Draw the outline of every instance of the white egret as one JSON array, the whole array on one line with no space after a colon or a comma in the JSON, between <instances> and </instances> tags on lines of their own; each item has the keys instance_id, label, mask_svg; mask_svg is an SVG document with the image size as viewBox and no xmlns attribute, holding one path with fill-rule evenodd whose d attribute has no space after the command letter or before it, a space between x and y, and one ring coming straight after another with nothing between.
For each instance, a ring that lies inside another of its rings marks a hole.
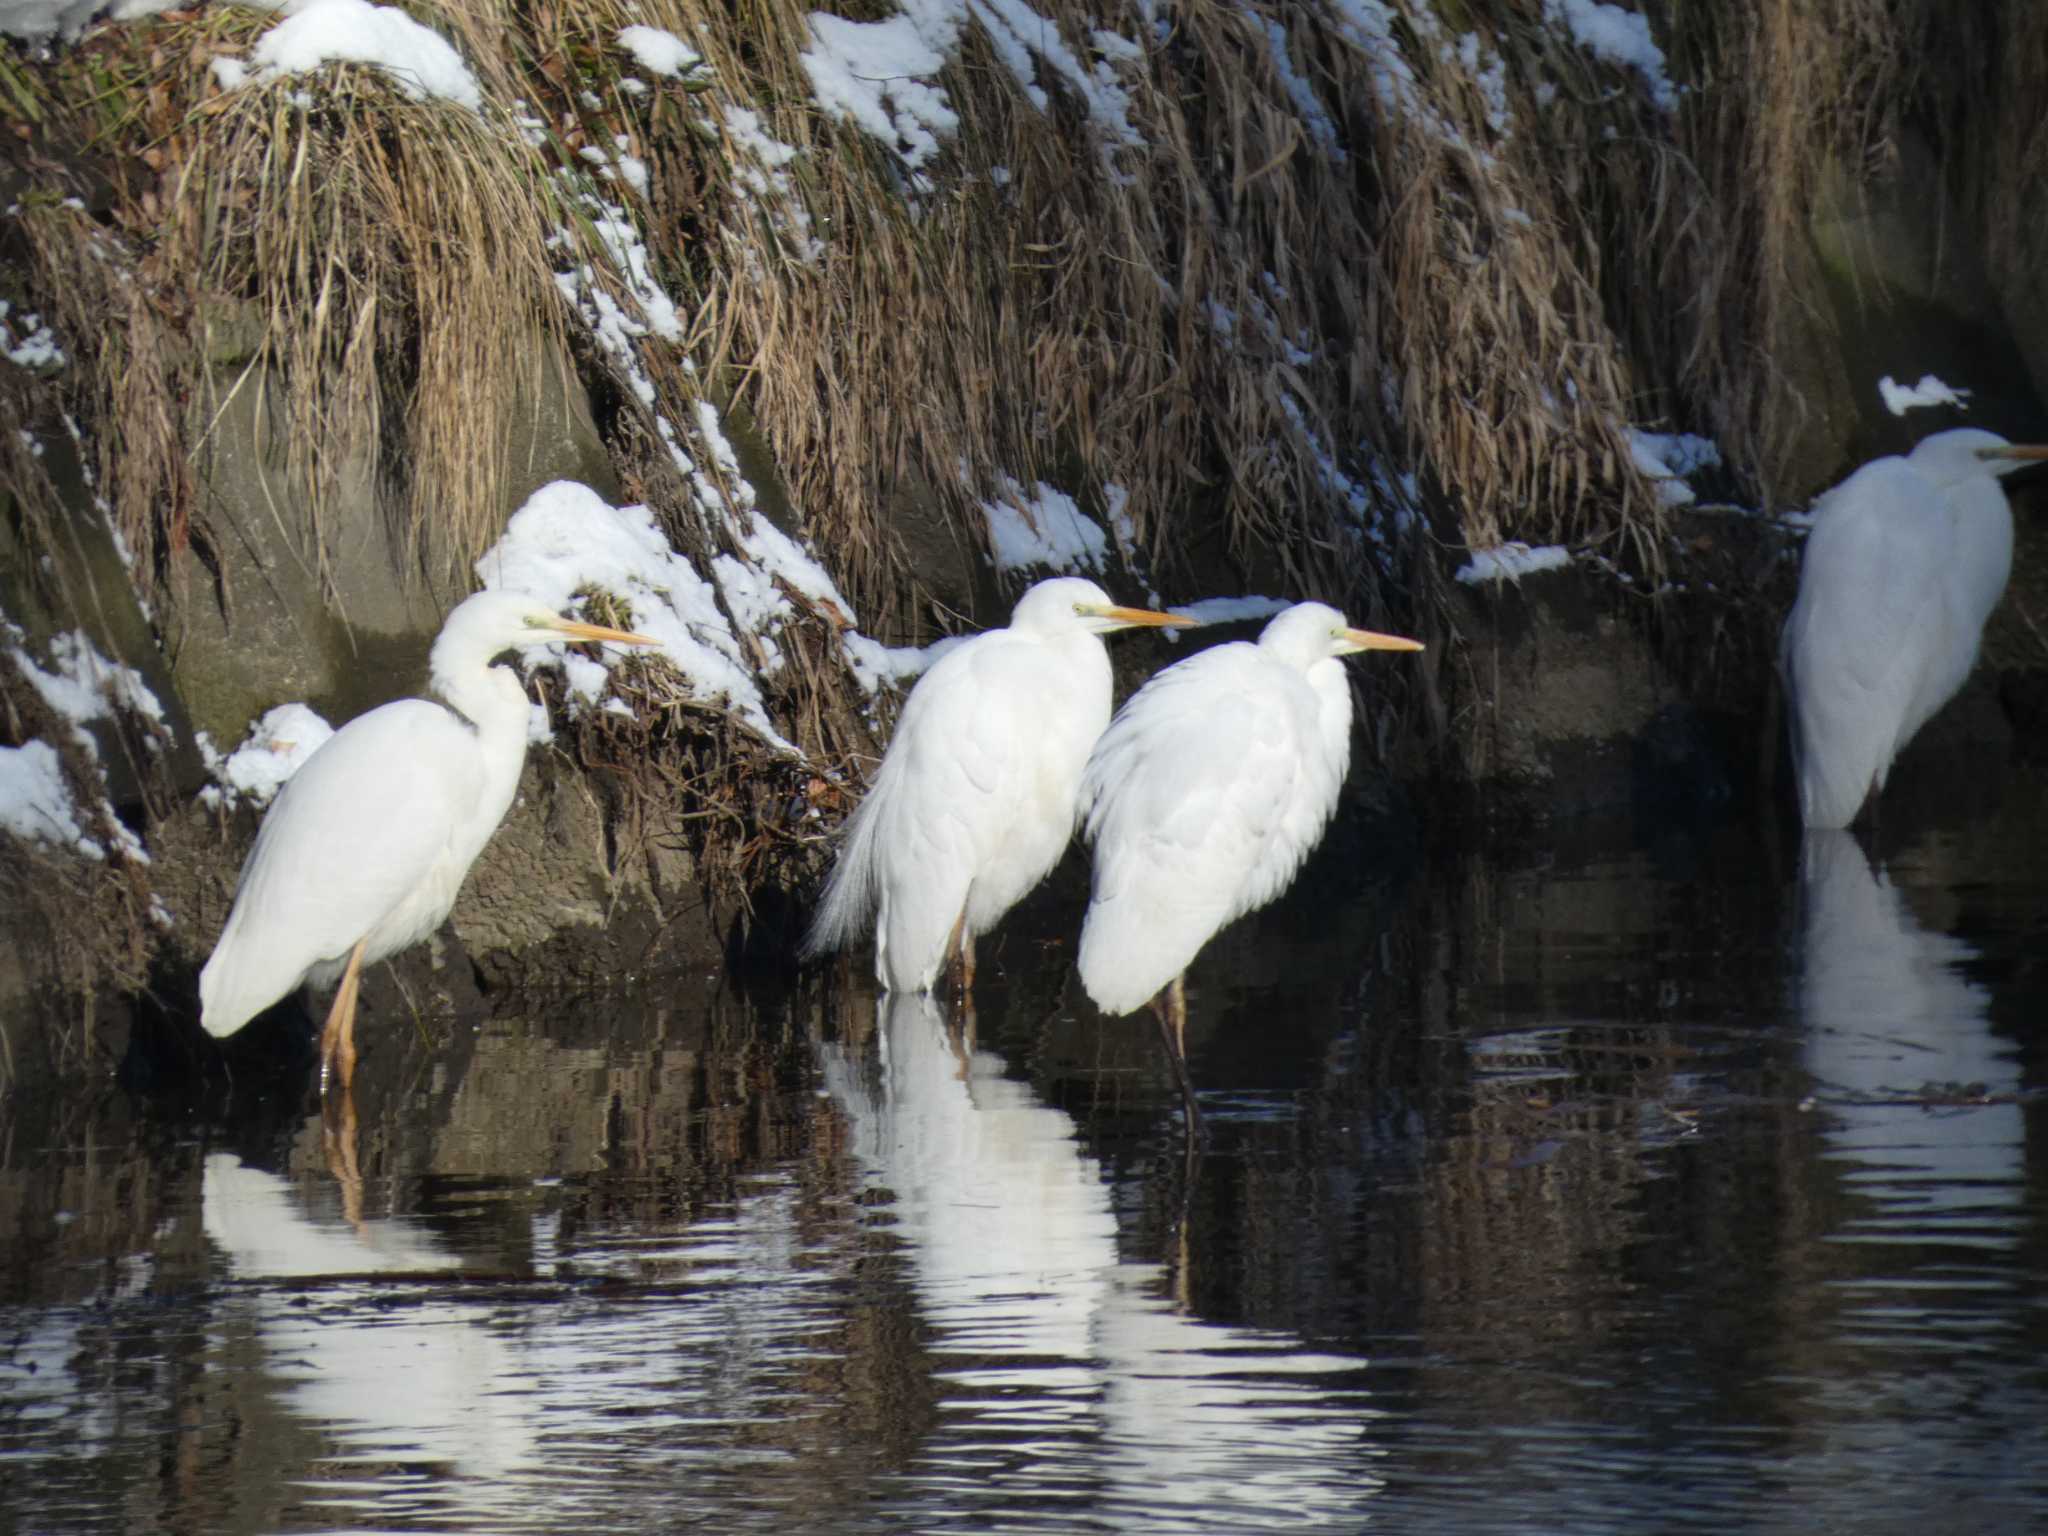
<instances>
[{"instance_id":1,"label":"white egret","mask_svg":"<svg viewBox=\"0 0 2048 1536\"><path fill-rule=\"evenodd\" d=\"M2003 593L2012 561L2013 523L1998 477L2048 456L2048 447L2014 445L1987 430L1957 429L1931 435L1906 455L1873 459L1817 500L1802 563L1799 594L1783 629L1781 653L1803 823L1812 828L1846 827L1883 787L1894 759L1927 720L1961 688L1974 664L1985 621Z\"/></svg>"},{"instance_id":2,"label":"white egret","mask_svg":"<svg viewBox=\"0 0 2048 1536\"><path fill-rule=\"evenodd\" d=\"M267 813L242 871L230 915L200 978L203 1026L216 1037L231 1034L304 982L340 984L320 1038L324 1080L335 1073L346 1087L354 1069L353 1019L361 969L430 935L448 915L465 876L512 804L525 757L530 721L529 698L515 673L491 663L500 654L557 638L648 646L647 637L564 618L531 598L488 590L471 596L450 612L430 654L430 684L445 703L405 698L357 716L315 751L286 784Z\"/></svg>"},{"instance_id":3,"label":"white egret","mask_svg":"<svg viewBox=\"0 0 2048 1536\"><path fill-rule=\"evenodd\" d=\"M1352 707L1349 680L1337 658L1365 650L1420 651L1420 642L1348 627L1345 616L1323 603L1301 603L1272 618L1256 642L1234 642L1207 649L1154 675L1120 710L1089 758L1082 789L1085 835L1094 850L1092 891L1077 960L1085 991L1102 1011L1119 1016L1151 1003L1172 1054L1192 1125L1199 1119L1185 1061L1185 971L1204 944L1224 926L1279 896L1319 840L1333 812L1349 762Z\"/></svg>"},{"instance_id":4,"label":"white egret","mask_svg":"<svg viewBox=\"0 0 2048 1536\"><path fill-rule=\"evenodd\" d=\"M1102 635L1130 627L1191 625L1194 620L1149 610L1115 606L1097 584L1074 577L1040 581L1021 596L1007 628L985 632L947 650L914 685L869 791L843 831L838 857L803 951L806 959L845 947L874 927L876 977L885 991L928 991L951 960L965 989L973 985L973 943L1051 871L1075 832L1081 775L1090 750L1110 719L1113 675Z\"/></svg>"}]
</instances>

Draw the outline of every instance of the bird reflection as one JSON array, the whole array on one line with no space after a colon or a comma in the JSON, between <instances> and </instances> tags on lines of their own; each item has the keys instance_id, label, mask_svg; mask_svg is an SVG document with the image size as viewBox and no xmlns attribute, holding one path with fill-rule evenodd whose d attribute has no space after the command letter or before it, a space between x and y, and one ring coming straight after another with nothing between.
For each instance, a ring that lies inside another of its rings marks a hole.
<instances>
[{"instance_id":1,"label":"bird reflection","mask_svg":"<svg viewBox=\"0 0 2048 1536\"><path fill-rule=\"evenodd\" d=\"M268 1374L286 1383L286 1397L297 1417L325 1426L348 1455L444 1465L467 1477L495 1478L534 1458L538 1428L521 1405L532 1386L507 1340L492 1329L486 1308L433 1295L414 1299L391 1290L388 1307L366 1308L351 1287L340 1287L336 1306L308 1305L308 1295L291 1288L254 1288L244 1293L268 1359ZM291 1182L217 1152L206 1159L203 1178L203 1229L239 1281L447 1272L462 1264L414 1223L393 1219L321 1223L308 1212Z\"/></svg>"},{"instance_id":2,"label":"bird reflection","mask_svg":"<svg viewBox=\"0 0 2048 1536\"><path fill-rule=\"evenodd\" d=\"M1806 1024L1804 1056L1830 1117L1829 1143L1840 1156L1867 1167L1856 1183L1878 1206L1872 1219L1855 1224L1857 1234L1920 1238L1935 1233L1945 1242L2004 1242L2002 1224L1985 1221L1986 1213L2016 1205L2024 1146L2018 1059L1991 1031L1988 994L1961 972L1976 952L1956 938L1921 928L1888 877L1873 871L1858 842L1844 830L1806 832L1801 865L1805 916L1801 1001Z\"/></svg>"},{"instance_id":3,"label":"bird reflection","mask_svg":"<svg viewBox=\"0 0 2048 1536\"><path fill-rule=\"evenodd\" d=\"M1365 1362L1311 1352L1284 1331L1211 1325L1177 1309L1161 1267L1121 1260L1110 1188L1067 1115L1037 1101L1028 1085L1005 1076L1003 1060L960 1039L929 995L885 995L877 1053L863 1060L841 1045L825 1049L826 1086L850 1119L852 1148L874 1187L888 1190L947 1401L927 1462L999 1499L1086 1492L1124 1531L1254 1521L1283 1507L1296 1519L1357 1517L1380 1484L1368 1431L1375 1414L1357 1381Z\"/></svg>"}]
</instances>

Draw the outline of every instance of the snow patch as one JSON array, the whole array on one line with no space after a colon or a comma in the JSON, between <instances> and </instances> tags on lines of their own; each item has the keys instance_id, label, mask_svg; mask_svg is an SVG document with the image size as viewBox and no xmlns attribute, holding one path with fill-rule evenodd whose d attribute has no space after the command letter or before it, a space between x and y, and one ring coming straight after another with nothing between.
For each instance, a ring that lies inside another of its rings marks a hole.
<instances>
[{"instance_id":1,"label":"snow patch","mask_svg":"<svg viewBox=\"0 0 2048 1536\"><path fill-rule=\"evenodd\" d=\"M94 859L105 859L105 849L81 827L56 749L46 741L32 739L19 748L0 747L0 830L25 838L76 849Z\"/></svg>"},{"instance_id":2,"label":"snow patch","mask_svg":"<svg viewBox=\"0 0 2048 1536\"><path fill-rule=\"evenodd\" d=\"M998 477L1001 499L980 503L987 522L994 563L1000 572L1040 566L1063 572L1098 571L1105 569L1109 542L1102 527L1083 514L1071 497L1040 481L1028 493L1020 483L1006 475Z\"/></svg>"},{"instance_id":3,"label":"snow patch","mask_svg":"<svg viewBox=\"0 0 2048 1536\"><path fill-rule=\"evenodd\" d=\"M1934 375L1925 373L1916 385L1901 386L1889 374L1879 380L1878 388L1888 411L1895 416L1903 416L1908 410L1948 405L1964 408L1972 390L1951 387Z\"/></svg>"},{"instance_id":4,"label":"snow patch","mask_svg":"<svg viewBox=\"0 0 2048 1536\"><path fill-rule=\"evenodd\" d=\"M11 305L0 299L0 354L23 369L48 370L62 367L68 360L53 331L37 314L31 312L10 319Z\"/></svg>"},{"instance_id":5,"label":"snow patch","mask_svg":"<svg viewBox=\"0 0 2048 1536\"><path fill-rule=\"evenodd\" d=\"M943 88L924 79L943 68L958 39L963 14L946 0L927 0L909 11L875 22L858 22L816 11L807 19L813 43L799 56L819 107L828 114L848 121L894 150L909 168L922 167L939 153L939 140L956 134L960 122Z\"/></svg>"},{"instance_id":6,"label":"snow patch","mask_svg":"<svg viewBox=\"0 0 2048 1536\"><path fill-rule=\"evenodd\" d=\"M249 68L232 59L214 59L215 76L227 90L245 83L263 84L286 75L311 72L330 62L360 63L376 68L390 77L403 93L416 100L439 98L480 113L484 100L480 83L454 47L442 35L394 7L373 5L367 0L301 0L289 15L261 37L251 51Z\"/></svg>"},{"instance_id":7,"label":"snow patch","mask_svg":"<svg viewBox=\"0 0 2048 1536\"><path fill-rule=\"evenodd\" d=\"M1145 142L1130 122L1130 96L1116 74L1118 67L1143 59L1142 46L1102 27L1091 30L1089 43L1098 61L1084 63L1051 20L1021 0L906 0L903 11L877 21L859 22L817 11L808 18L812 44L800 56L820 109L853 124L885 144L913 171L929 164L960 123L943 87L929 79L948 64L970 17L981 27L991 50L1035 107L1047 111L1051 98L1039 79L1040 64L1079 98L1105 157Z\"/></svg>"},{"instance_id":8,"label":"snow patch","mask_svg":"<svg viewBox=\"0 0 2048 1536\"><path fill-rule=\"evenodd\" d=\"M231 808L242 797L259 806L267 805L305 762L335 733L327 721L305 704L293 702L272 708L252 725L242 745L222 761L215 752L209 764L220 788L202 791L202 800L212 807L224 803Z\"/></svg>"},{"instance_id":9,"label":"snow patch","mask_svg":"<svg viewBox=\"0 0 2048 1536\"><path fill-rule=\"evenodd\" d=\"M1581 47L1605 62L1640 72L1653 103L1666 113L1676 110L1678 93L1667 76L1665 56L1653 39L1647 16L1598 0L1545 0L1544 15L1551 26L1567 33Z\"/></svg>"},{"instance_id":10,"label":"snow patch","mask_svg":"<svg viewBox=\"0 0 2048 1536\"><path fill-rule=\"evenodd\" d=\"M702 64L702 57L673 33L645 25L624 27L615 40L644 68L653 73L671 78L681 78Z\"/></svg>"},{"instance_id":11,"label":"snow patch","mask_svg":"<svg viewBox=\"0 0 2048 1536\"><path fill-rule=\"evenodd\" d=\"M80 745L97 759L97 743L84 727L91 721L110 717L117 706L141 718L150 727L145 739L152 751L161 753L169 733L162 706L137 670L103 657L82 630L53 635L48 643L51 669L46 672L16 642L7 647L16 666L52 710L69 722Z\"/></svg>"},{"instance_id":12,"label":"snow patch","mask_svg":"<svg viewBox=\"0 0 2048 1536\"><path fill-rule=\"evenodd\" d=\"M1626 434L1635 468L1655 483L1660 502L1667 507L1691 504L1697 495L1684 480L1701 468L1721 464L1720 450L1712 441L1692 434L1654 434L1629 426Z\"/></svg>"},{"instance_id":13,"label":"snow patch","mask_svg":"<svg viewBox=\"0 0 2048 1536\"><path fill-rule=\"evenodd\" d=\"M1568 565L1571 558L1568 550L1561 546L1532 547L1522 542L1509 542L1490 549L1472 551L1470 560L1456 572L1456 581L1470 585L1507 580L1517 582L1527 575Z\"/></svg>"},{"instance_id":14,"label":"snow patch","mask_svg":"<svg viewBox=\"0 0 2048 1536\"><path fill-rule=\"evenodd\" d=\"M703 699L723 699L742 722L771 745L799 756L797 749L774 728L740 642L720 606L716 590L666 540L651 509L643 505L614 508L588 486L560 480L539 489L511 519L498 543L476 563L484 587L523 593L560 612L573 609L578 591L601 588L628 606L633 629L657 640L656 651L681 672ZM567 670L572 709L598 707L612 658L601 664L578 657ZM548 647L559 659L560 645Z\"/></svg>"}]
</instances>

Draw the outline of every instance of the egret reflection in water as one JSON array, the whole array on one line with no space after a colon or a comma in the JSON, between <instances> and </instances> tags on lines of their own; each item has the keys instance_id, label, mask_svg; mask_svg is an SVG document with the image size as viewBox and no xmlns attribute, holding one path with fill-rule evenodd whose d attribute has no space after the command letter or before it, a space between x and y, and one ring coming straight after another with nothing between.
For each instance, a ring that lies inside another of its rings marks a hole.
<instances>
[{"instance_id":1,"label":"egret reflection in water","mask_svg":"<svg viewBox=\"0 0 2048 1536\"><path fill-rule=\"evenodd\" d=\"M445 1466L463 1478L498 1478L536 1459L537 1429L529 1404L534 1384L518 1362L515 1342L492 1326L488 1308L433 1292L413 1298L392 1290L389 1308L363 1306L361 1296L343 1287L335 1306L322 1306L320 1294L282 1286L252 1286L228 1310L250 1317L291 1412L333 1436L345 1458ZM304 1210L292 1184L224 1152L207 1156L203 1177L204 1231L240 1282L418 1274L429 1281L461 1264L416 1223L394 1219L322 1224Z\"/></svg>"},{"instance_id":2,"label":"egret reflection in water","mask_svg":"<svg viewBox=\"0 0 2048 1536\"><path fill-rule=\"evenodd\" d=\"M946 1395L939 1430L911 1474L922 1485L950 1481L967 1498L962 1512L1065 1493L1120 1529L1237 1528L1243 1521L1342 1522L1362 1519L1382 1481L1369 1396L1353 1382L1367 1362L1312 1351L1284 1331L1214 1325L1179 1311L1162 1266L1122 1260L1109 1188L1067 1114L1045 1105L991 1053L975 1049L926 996L898 992L880 999L881 1025L871 1054L836 1045L825 1048L825 1083L852 1123L852 1146L874 1189L887 1192Z\"/></svg>"},{"instance_id":3,"label":"egret reflection in water","mask_svg":"<svg viewBox=\"0 0 2048 1536\"><path fill-rule=\"evenodd\" d=\"M2021 1201L2024 1137L2018 1057L1991 1032L1988 994L1962 971L1976 952L1957 938L1921 927L1891 879L1873 869L1853 835L1839 829L1806 832L1802 849L1803 948L1800 994L1805 1023L1804 1056L1829 1119L1828 1140L1836 1156L1862 1166L1854 1184L1875 1206L1853 1231L1879 1237L1895 1222L1948 1242L2011 1242L2012 1227L2002 1219L1978 1233L1976 1216L1988 1210L2008 1212Z\"/></svg>"}]
</instances>

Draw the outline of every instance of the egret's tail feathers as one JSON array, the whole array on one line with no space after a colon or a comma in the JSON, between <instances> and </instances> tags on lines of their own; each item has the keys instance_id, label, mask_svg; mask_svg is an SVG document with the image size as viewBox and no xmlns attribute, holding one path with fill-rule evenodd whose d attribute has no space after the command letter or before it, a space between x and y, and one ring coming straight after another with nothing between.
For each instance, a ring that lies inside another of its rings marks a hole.
<instances>
[{"instance_id":1,"label":"egret's tail feathers","mask_svg":"<svg viewBox=\"0 0 2048 1536\"><path fill-rule=\"evenodd\" d=\"M843 949L864 937L871 928L878 899L877 841L873 833L874 817L869 813L874 801L872 792L844 827L838 856L810 928L798 953L806 962Z\"/></svg>"},{"instance_id":2,"label":"egret's tail feathers","mask_svg":"<svg viewBox=\"0 0 2048 1536\"><path fill-rule=\"evenodd\" d=\"M201 1023L208 1033L219 1039L236 1033L257 1014L283 998L298 982L300 975L262 955L252 956L231 923L200 974Z\"/></svg>"}]
</instances>

